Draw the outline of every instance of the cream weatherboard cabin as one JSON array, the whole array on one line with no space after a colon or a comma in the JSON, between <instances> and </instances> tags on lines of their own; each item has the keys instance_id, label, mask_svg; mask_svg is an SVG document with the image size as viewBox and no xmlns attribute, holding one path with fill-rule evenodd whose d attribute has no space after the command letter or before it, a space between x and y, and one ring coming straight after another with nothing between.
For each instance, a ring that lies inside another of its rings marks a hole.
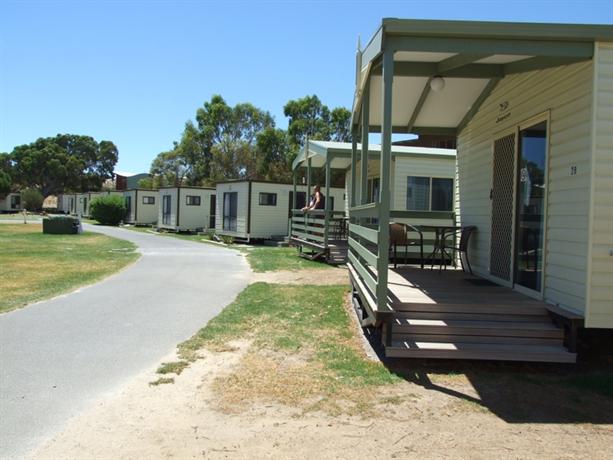
<instances>
[{"instance_id":1,"label":"cream weatherboard cabin","mask_svg":"<svg viewBox=\"0 0 613 460\"><path fill-rule=\"evenodd\" d=\"M126 208L126 216L124 220L125 223L137 225L149 225L154 224L158 221L159 215L159 195L158 190L140 189L131 189L123 192Z\"/></svg>"},{"instance_id":2,"label":"cream weatherboard cabin","mask_svg":"<svg viewBox=\"0 0 613 460\"><path fill-rule=\"evenodd\" d=\"M215 203L216 197L214 188L200 187L191 187L164 187L159 189L159 206L157 224L157 228L174 231L205 231L215 228Z\"/></svg>"},{"instance_id":3,"label":"cream weatherboard cabin","mask_svg":"<svg viewBox=\"0 0 613 460\"><path fill-rule=\"evenodd\" d=\"M57 211L65 214L69 214L74 213L75 209L75 194L66 193L62 193L57 195Z\"/></svg>"},{"instance_id":4,"label":"cream weatherboard cabin","mask_svg":"<svg viewBox=\"0 0 613 460\"><path fill-rule=\"evenodd\" d=\"M72 195L66 195L62 196L62 204L68 197L68 202L70 202L70 197L73 197L74 208L71 213L85 217L90 217L90 206L92 201L98 197L105 196L118 196L123 197L123 192L114 190L105 190L102 191L79 193Z\"/></svg>"},{"instance_id":5,"label":"cream weatherboard cabin","mask_svg":"<svg viewBox=\"0 0 613 460\"><path fill-rule=\"evenodd\" d=\"M0 199L0 212L2 213L17 212L22 210L21 201L21 193L8 193L4 198Z\"/></svg>"},{"instance_id":6,"label":"cream weatherboard cabin","mask_svg":"<svg viewBox=\"0 0 613 460\"><path fill-rule=\"evenodd\" d=\"M294 189L291 184L251 180L237 180L218 183L216 188L217 196L217 210L218 220L216 226L216 233L222 235L245 241L270 239L276 237L288 237L292 208ZM331 189L331 205L341 213L344 209L344 188ZM306 203L306 186L297 188L296 198L300 208Z\"/></svg>"},{"instance_id":7,"label":"cream weatherboard cabin","mask_svg":"<svg viewBox=\"0 0 613 460\"><path fill-rule=\"evenodd\" d=\"M454 221L455 201L456 150L451 149L394 145L391 150L392 160L390 173L392 178L391 217L394 222L415 225L452 225ZM312 141L307 142L293 164L294 175L296 179L303 173L310 179L313 169L321 168L327 171L325 175L330 180L333 169L344 175L345 191L349 198L345 203L345 208L303 213L298 207L293 213L291 243L298 247L301 255L310 254L309 257L321 257L330 263L346 263L348 234L347 220L351 190L351 161L352 143ZM381 147L370 144L363 185L366 191L365 200L369 202L377 199L379 192ZM419 256L420 248L416 245L401 247L397 253L398 258L414 259ZM356 196L360 195L362 167L358 161L356 176ZM426 233L423 249L427 255L432 251L433 240L431 235ZM329 182L321 189L324 193Z\"/></svg>"},{"instance_id":8,"label":"cream weatherboard cabin","mask_svg":"<svg viewBox=\"0 0 613 460\"><path fill-rule=\"evenodd\" d=\"M367 160L368 133L381 132L380 193L375 201L353 194L350 210L349 268L358 311L364 322L381 327L387 355L405 357L462 358L573 362L577 327L613 329L613 25L591 25L465 22L385 19L368 44L357 52L355 97L352 114L353 149L352 162L354 170L361 159ZM411 268L394 270L388 266L392 195L392 133L440 134L457 136L457 223L464 228L476 227L468 243L468 257L476 277L457 271L437 273Z\"/></svg>"}]
</instances>

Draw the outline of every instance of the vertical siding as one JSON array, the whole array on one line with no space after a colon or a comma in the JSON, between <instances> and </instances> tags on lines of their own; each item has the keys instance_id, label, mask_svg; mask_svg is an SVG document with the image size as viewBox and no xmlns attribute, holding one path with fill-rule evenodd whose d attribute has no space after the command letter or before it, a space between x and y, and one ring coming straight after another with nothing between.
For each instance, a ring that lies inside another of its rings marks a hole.
<instances>
[{"instance_id":1,"label":"vertical siding","mask_svg":"<svg viewBox=\"0 0 613 460\"><path fill-rule=\"evenodd\" d=\"M593 159L591 209L591 225L588 306L586 318L586 326L593 327L613 328L613 256L609 254L613 247L613 44L597 43L595 51L593 148Z\"/></svg>"},{"instance_id":2,"label":"vertical siding","mask_svg":"<svg viewBox=\"0 0 613 460\"><path fill-rule=\"evenodd\" d=\"M487 276L489 269L490 223L490 189L492 181L492 147L494 138L535 116L550 111L547 201L544 294L546 300L577 311L584 311L586 298L585 273L587 265L588 225L592 97L592 62L586 62L556 68L508 76L502 80L458 138L458 174L459 206L463 225L477 225L478 231L471 242L471 262L475 271ZM497 123L500 114L499 105L504 101L509 102L508 117ZM571 177L569 173L571 166L577 166L577 174Z\"/></svg>"},{"instance_id":3,"label":"vertical siding","mask_svg":"<svg viewBox=\"0 0 613 460\"><path fill-rule=\"evenodd\" d=\"M137 210L137 215L135 217L136 223L141 224L148 224L155 223L158 218L158 208L161 206L160 199L156 191L139 190L137 196L138 203L132 207ZM143 197L154 197L154 204L143 204Z\"/></svg>"},{"instance_id":4,"label":"vertical siding","mask_svg":"<svg viewBox=\"0 0 613 460\"><path fill-rule=\"evenodd\" d=\"M274 235L287 236L288 232L289 218L289 193L294 189L292 185L252 182L251 224L250 237L258 239L267 239ZM263 206L259 204L259 197L260 193L275 193L277 196L276 206Z\"/></svg>"},{"instance_id":5,"label":"vertical siding","mask_svg":"<svg viewBox=\"0 0 613 460\"><path fill-rule=\"evenodd\" d=\"M209 227L210 211L210 195L215 192L213 190L194 188L181 188L180 199L180 203L179 230L185 230L194 231L198 229L205 229ZM187 196L200 196L200 205L187 205Z\"/></svg>"}]
</instances>

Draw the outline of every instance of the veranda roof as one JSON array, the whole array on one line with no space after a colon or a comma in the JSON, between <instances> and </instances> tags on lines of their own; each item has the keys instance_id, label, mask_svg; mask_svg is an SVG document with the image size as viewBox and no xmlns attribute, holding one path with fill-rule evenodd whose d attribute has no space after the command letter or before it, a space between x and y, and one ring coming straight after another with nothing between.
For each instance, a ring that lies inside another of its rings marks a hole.
<instances>
[{"instance_id":1,"label":"veranda roof","mask_svg":"<svg viewBox=\"0 0 613 460\"><path fill-rule=\"evenodd\" d=\"M383 19L381 26L363 50L357 50L356 86L352 117L352 126L360 124L363 95L368 92L370 133L380 131L381 119L382 56L385 51L393 52L392 131L399 133L457 135L472 117L500 79L508 75L559 66L592 59L596 41L613 41L613 25L542 24L388 19ZM432 91L430 81L436 76L442 77L445 84L441 91Z\"/></svg>"},{"instance_id":2,"label":"veranda roof","mask_svg":"<svg viewBox=\"0 0 613 460\"><path fill-rule=\"evenodd\" d=\"M330 166L334 169L346 169L350 167L351 163L351 158L352 144L348 143L328 141L308 141L294 161L292 167L293 170L306 165L306 160L310 158L312 167L319 168L324 167L329 157L330 159ZM392 156L424 156L455 157L456 153L455 149L449 149L409 146L392 146ZM369 156L379 157L381 153L381 145L369 145ZM358 152L361 148L361 144L358 144Z\"/></svg>"}]
</instances>

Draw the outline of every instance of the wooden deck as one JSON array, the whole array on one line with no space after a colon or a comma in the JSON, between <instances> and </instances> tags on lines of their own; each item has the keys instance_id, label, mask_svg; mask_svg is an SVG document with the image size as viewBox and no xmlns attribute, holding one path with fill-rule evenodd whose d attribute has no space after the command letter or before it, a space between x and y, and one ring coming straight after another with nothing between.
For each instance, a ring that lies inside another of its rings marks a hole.
<instances>
[{"instance_id":1,"label":"wooden deck","mask_svg":"<svg viewBox=\"0 0 613 460\"><path fill-rule=\"evenodd\" d=\"M577 356L564 347L565 334L563 329L553 322L549 305L459 270L449 269L443 271L406 267L389 270L388 279L390 312L382 334L388 357L402 357L557 362L575 362Z\"/></svg>"}]
</instances>

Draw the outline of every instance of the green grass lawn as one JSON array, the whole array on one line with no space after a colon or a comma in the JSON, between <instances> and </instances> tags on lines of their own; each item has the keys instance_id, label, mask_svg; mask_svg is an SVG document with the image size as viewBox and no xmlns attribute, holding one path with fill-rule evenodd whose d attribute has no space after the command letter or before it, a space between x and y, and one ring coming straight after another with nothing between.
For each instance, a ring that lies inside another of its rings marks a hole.
<instances>
[{"instance_id":1,"label":"green grass lawn","mask_svg":"<svg viewBox=\"0 0 613 460\"><path fill-rule=\"evenodd\" d=\"M102 235L88 232L78 235L50 235L42 234L42 224L0 224L0 277L2 284L0 291L0 312L10 311L30 303L55 296L101 279L119 270L139 258L132 243Z\"/></svg>"},{"instance_id":2,"label":"green grass lawn","mask_svg":"<svg viewBox=\"0 0 613 460\"><path fill-rule=\"evenodd\" d=\"M330 268L331 266L325 263L317 261L312 261L298 256L297 249L289 247L275 247L251 245L228 245L227 248L241 251L246 254L247 259L252 269L256 272L263 272L283 270L322 269ZM167 236L192 241L199 243L213 244L207 235L190 234L170 232L156 232L159 235ZM151 228L145 227L126 226L125 228L132 231L143 232L154 232Z\"/></svg>"}]
</instances>

